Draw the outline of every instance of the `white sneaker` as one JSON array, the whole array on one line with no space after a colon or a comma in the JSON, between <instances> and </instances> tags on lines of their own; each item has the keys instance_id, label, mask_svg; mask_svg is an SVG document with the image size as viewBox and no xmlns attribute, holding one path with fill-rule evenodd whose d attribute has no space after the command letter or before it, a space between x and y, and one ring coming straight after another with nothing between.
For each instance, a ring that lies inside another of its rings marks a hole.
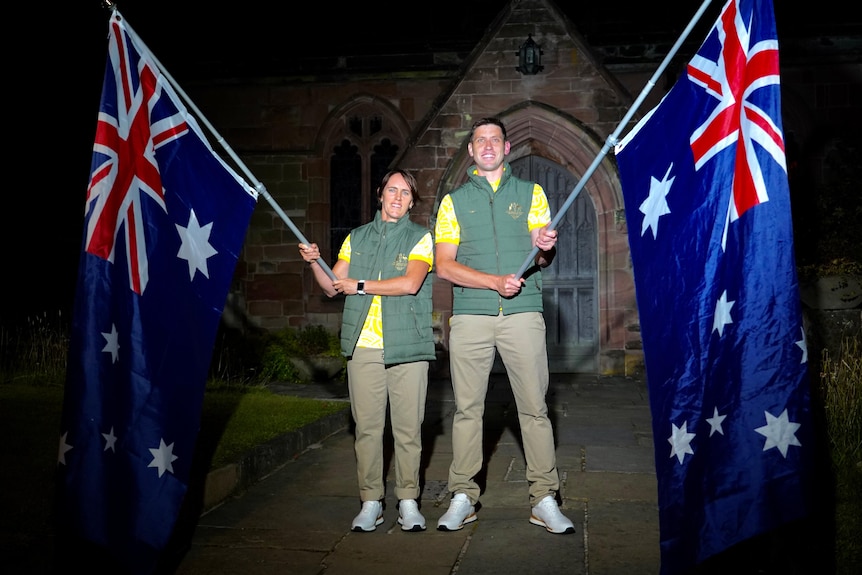
<instances>
[{"instance_id":1,"label":"white sneaker","mask_svg":"<svg viewBox=\"0 0 862 575\"><path fill-rule=\"evenodd\" d=\"M450 499L450 505L447 511L438 521L437 529L441 531L454 531L462 529L465 524L475 521L477 517L475 513L475 507L471 504L469 499L465 493L457 493Z\"/></svg>"},{"instance_id":2,"label":"white sneaker","mask_svg":"<svg viewBox=\"0 0 862 575\"><path fill-rule=\"evenodd\" d=\"M426 530L426 524L425 519L419 511L417 502L413 499L399 500L399 517L397 521L403 531L409 531L414 532Z\"/></svg>"},{"instance_id":3,"label":"white sneaker","mask_svg":"<svg viewBox=\"0 0 862 575\"><path fill-rule=\"evenodd\" d=\"M573 523L561 513L553 495L549 495L540 500L537 505L533 507L530 519L530 523L545 527L548 532L558 534L571 534L576 532Z\"/></svg>"},{"instance_id":4,"label":"white sneaker","mask_svg":"<svg viewBox=\"0 0 862 575\"><path fill-rule=\"evenodd\" d=\"M370 532L375 530L377 525L380 525L384 521L382 513L383 509L383 504L379 501L364 501L360 513L353 519L352 526L352 530L356 532Z\"/></svg>"}]
</instances>

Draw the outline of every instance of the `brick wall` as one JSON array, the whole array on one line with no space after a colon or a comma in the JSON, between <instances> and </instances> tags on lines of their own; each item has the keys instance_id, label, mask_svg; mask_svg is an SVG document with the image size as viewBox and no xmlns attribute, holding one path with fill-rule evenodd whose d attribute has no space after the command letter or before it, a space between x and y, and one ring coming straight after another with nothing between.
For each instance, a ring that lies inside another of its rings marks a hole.
<instances>
[{"instance_id":1,"label":"brick wall","mask_svg":"<svg viewBox=\"0 0 862 575\"><path fill-rule=\"evenodd\" d=\"M573 25L542 0L526 0L510 4L476 50L463 61L461 72L431 70L273 78L201 84L187 87L198 105L240 156L292 223L308 238L328 248L329 210L329 158L346 117L359 110L370 110L386 118L394 136L406 145L396 164L417 174L423 202L417 204L411 217L428 226L439 199L461 181L469 160L462 144L474 119L495 114L505 118L515 154L536 154L554 160L579 176L587 170L656 68L655 64L601 66L600 53L585 42ZM321 323L336 331L340 323L341 300L326 298L297 254L297 237L265 197L261 199L252 220L234 287L243 296L251 322L266 329ZM604 159L585 187L596 207L599 230L599 372L609 374L632 373L642 368L637 314L619 182L612 157ZM782 63L785 127L798 141L813 172L836 134L858 124L861 69L858 60L817 68ZM518 48L530 34L542 48L544 71L531 77L516 71ZM450 285L437 280L433 294L441 347L445 349L451 302ZM641 106L645 113L674 82L670 70Z\"/></svg>"}]
</instances>

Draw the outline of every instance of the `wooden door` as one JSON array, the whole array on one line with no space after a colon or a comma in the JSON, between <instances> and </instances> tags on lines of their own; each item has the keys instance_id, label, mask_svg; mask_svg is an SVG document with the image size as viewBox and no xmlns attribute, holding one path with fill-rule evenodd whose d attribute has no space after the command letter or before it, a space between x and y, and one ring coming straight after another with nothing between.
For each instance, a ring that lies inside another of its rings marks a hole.
<instances>
[{"instance_id":1,"label":"wooden door","mask_svg":"<svg viewBox=\"0 0 862 575\"><path fill-rule=\"evenodd\" d=\"M552 373L595 373L597 366L598 342L598 306L597 295L598 259L597 220L596 211L589 195L582 190L556 226L559 233L556 258L552 265L542 271L544 312L547 328L547 340L550 368ZM566 169L553 161L537 156L526 156L512 162L513 173L519 178L540 183L548 198L553 219L577 185L578 179Z\"/></svg>"}]
</instances>

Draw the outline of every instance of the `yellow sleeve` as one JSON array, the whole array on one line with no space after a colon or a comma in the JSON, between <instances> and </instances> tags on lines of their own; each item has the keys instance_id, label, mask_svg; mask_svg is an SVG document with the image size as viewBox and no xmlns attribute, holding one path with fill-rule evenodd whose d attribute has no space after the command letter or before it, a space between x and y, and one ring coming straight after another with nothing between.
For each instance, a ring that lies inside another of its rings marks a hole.
<instances>
[{"instance_id":1,"label":"yellow sleeve","mask_svg":"<svg viewBox=\"0 0 862 575\"><path fill-rule=\"evenodd\" d=\"M429 231L414 247L408 256L408 260L418 260L426 262L429 266L429 271L433 268L433 257L434 259L432 237Z\"/></svg>"},{"instance_id":2,"label":"yellow sleeve","mask_svg":"<svg viewBox=\"0 0 862 575\"><path fill-rule=\"evenodd\" d=\"M528 216L528 229L531 231L537 228L540 228L550 223L551 219L549 204L545 192L539 184L534 184L531 206Z\"/></svg>"},{"instance_id":3,"label":"yellow sleeve","mask_svg":"<svg viewBox=\"0 0 862 575\"><path fill-rule=\"evenodd\" d=\"M454 207L450 195L446 194L443 198L438 209L437 218L435 225L435 241L438 243L444 242L458 245L460 242L460 228L454 211Z\"/></svg>"},{"instance_id":4,"label":"yellow sleeve","mask_svg":"<svg viewBox=\"0 0 862 575\"><path fill-rule=\"evenodd\" d=\"M338 259L341 259L349 263L350 261L352 251L351 246L350 234L349 233L343 242L338 255Z\"/></svg>"}]
</instances>

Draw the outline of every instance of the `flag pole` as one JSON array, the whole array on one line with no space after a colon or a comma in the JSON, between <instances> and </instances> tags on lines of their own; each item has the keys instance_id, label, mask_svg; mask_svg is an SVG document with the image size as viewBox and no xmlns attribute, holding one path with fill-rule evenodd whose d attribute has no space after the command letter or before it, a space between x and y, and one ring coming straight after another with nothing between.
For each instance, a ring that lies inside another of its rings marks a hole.
<instances>
[{"instance_id":1,"label":"flag pole","mask_svg":"<svg viewBox=\"0 0 862 575\"><path fill-rule=\"evenodd\" d=\"M303 244L311 244L269 193L263 183L258 180L246 165L238 156L176 81L169 73L148 47L147 48L153 60L159 68L163 76L167 79L178 94L193 111L198 119L211 133L215 141L219 144L253 184L258 194L264 197L279 216L299 240ZM333 282L338 279L321 256L317 261ZM116 3L110 0L103 0L105 7L113 12L117 10ZM127 28L127 32L134 34L138 41L145 47L146 45L135 32Z\"/></svg>"},{"instance_id":2,"label":"flag pole","mask_svg":"<svg viewBox=\"0 0 862 575\"><path fill-rule=\"evenodd\" d=\"M618 143L618 137L644 100L694 27L712 0L704 0L695 14L653 75L644 87L641 92L615 130L607 139L601 150L549 224L548 229L554 229L577 197L587 181L594 172L609 150ZM520 279L531 264L539 251L538 247L534 246L514 277Z\"/></svg>"}]
</instances>

